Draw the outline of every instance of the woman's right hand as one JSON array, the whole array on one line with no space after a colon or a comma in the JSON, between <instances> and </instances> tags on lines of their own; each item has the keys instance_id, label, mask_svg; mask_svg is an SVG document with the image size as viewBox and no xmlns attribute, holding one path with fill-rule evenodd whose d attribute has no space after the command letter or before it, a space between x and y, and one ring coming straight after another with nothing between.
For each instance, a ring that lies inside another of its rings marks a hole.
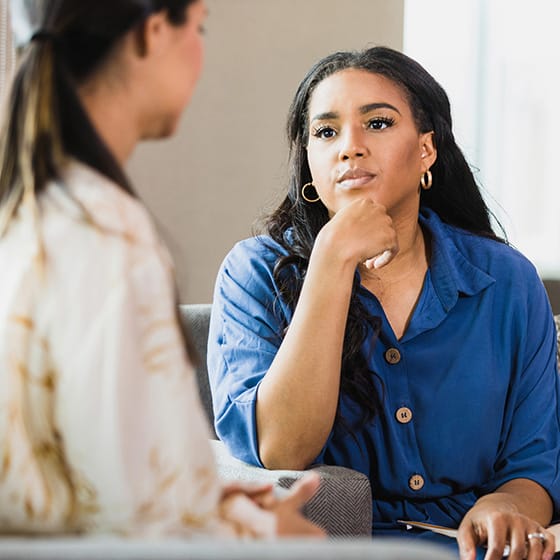
<instances>
[{"instance_id":1,"label":"woman's right hand","mask_svg":"<svg viewBox=\"0 0 560 560\"><path fill-rule=\"evenodd\" d=\"M360 199L352 202L337 212L319 233L315 246L320 250L324 250L343 259L351 262L353 266L363 263L369 268L378 268L385 265L394 257L398 250L397 234L391 218L386 211L385 207L369 199Z\"/></svg>"}]
</instances>

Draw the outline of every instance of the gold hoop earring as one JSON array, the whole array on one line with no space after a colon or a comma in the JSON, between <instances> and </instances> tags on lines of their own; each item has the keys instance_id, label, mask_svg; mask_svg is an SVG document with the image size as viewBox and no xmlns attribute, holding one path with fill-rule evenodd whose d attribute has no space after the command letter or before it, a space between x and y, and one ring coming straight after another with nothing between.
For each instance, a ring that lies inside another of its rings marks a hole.
<instances>
[{"instance_id":1,"label":"gold hoop earring","mask_svg":"<svg viewBox=\"0 0 560 560\"><path fill-rule=\"evenodd\" d=\"M429 190L432 186L432 174L430 170L427 170L421 177L420 182L422 189L427 190Z\"/></svg>"},{"instance_id":2,"label":"gold hoop earring","mask_svg":"<svg viewBox=\"0 0 560 560\"><path fill-rule=\"evenodd\" d=\"M315 187L312 182L307 182L301 189L301 195L303 199L307 202L311 203L315 203L319 201L320 197L317 192ZM314 188L317 195L317 197L313 199L310 198L306 196L305 191L307 187L312 187Z\"/></svg>"}]
</instances>

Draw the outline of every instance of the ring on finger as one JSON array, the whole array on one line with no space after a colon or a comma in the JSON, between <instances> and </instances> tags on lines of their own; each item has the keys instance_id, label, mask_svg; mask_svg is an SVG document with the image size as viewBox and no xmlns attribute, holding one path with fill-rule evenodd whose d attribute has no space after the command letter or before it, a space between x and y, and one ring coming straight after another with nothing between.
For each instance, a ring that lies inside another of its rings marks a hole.
<instances>
[{"instance_id":1,"label":"ring on finger","mask_svg":"<svg viewBox=\"0 0 560 560\"><path fill-rule=\"evenodd\" d=\"M541 532L532 532L527 534L527 541L529 541L532 539L537 539L541 541L542 544L546 541L546 537L545 533Z\"/></svg>"}]
</instances>

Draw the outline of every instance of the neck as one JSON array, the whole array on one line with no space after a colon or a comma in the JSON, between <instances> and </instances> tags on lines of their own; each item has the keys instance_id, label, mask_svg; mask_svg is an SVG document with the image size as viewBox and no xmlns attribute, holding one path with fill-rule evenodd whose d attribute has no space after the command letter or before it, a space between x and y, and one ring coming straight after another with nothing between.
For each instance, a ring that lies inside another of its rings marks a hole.
<instances>
[{"instance_id":1,"label":"neck","mask_svg":"<svg viewBox=\"0 0 560 560\"><path fill-rule=\"evenodd\" d=\"M94 127L101 138L118 162L123 168L131 155L140 137L129 98L123 88L112 87L98 83L90 83L78 89L78 95Z\"/></svg>"}]
</instances>

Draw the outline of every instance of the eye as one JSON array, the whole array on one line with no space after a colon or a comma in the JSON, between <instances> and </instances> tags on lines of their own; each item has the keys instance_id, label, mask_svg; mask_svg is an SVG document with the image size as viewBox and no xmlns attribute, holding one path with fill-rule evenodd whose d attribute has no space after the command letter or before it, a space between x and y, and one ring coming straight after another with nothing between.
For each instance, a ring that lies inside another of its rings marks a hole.
<instances>
[{"instance_id":1,"label":"eye","mask_svg":"<svg viewBox=\"0 0 560 560\"><path fill-rule=\"evenodd\" d=\"M323 139L328 139L333 138L336 134L336 132L332 127L328 126L320 126L312 131L312 135L315 137Z\"/></svg>"},{"instance_id":2,"label":"eye","mask_svg":"<svg viewBox=\"0 0 560 560\"><path fill-rule=\"evenodd\" d=\"M382 130L391 127L394 123L394 119L389 117L375 117L367 122L367 127L374 130Z\"/></svg>"},{"instance_id":3,"label":"eye","mask_svg":"<svg viewBox=\"0 0 560 560\"><path fill-rule=\"evenodd\" d=\"M206 34L206 29L203 25L199 25L198 29L198 33L203 36Z\"/></svg>"}]
</instances>

